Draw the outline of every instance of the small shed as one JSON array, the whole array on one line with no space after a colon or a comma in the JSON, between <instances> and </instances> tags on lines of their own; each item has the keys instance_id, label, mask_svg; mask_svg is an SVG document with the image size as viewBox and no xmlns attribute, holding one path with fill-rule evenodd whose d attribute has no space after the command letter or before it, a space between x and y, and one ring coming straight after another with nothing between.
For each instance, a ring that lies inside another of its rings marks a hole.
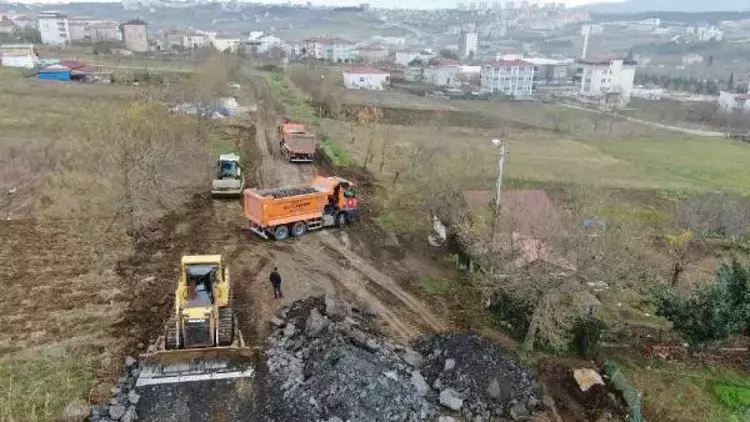
<instances>
[{"instance_id":1,"label":"small shed","mask_svg":"<svg viewBox=\"0 0 750 422\"><path fill-rule=\"evenodd\" d=\"M39 80L48 80L67 81L71 80L71 70L65 66L59 65L51 65L40 69L39 74Z\"/></svg>"},{"instance_id":2,"label":"small shed","mask_svg":"<svg viewBox=\"0 0 750 422\"><path fill-rule=\"evenodd\" d=\"M344 86L348 89L384 90L390 83L390 72L380 69L374 68L361 67L348 69L343 71L344 81Z\"/></svg>"}]
</instances>

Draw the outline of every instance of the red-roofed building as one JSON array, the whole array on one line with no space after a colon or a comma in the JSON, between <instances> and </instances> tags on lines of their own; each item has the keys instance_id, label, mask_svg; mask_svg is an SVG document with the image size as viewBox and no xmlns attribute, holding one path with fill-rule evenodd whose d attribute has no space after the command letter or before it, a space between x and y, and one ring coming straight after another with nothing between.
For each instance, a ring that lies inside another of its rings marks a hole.
<instances>
[{"instance_id":1,"label":"red-roofed building","mask_svg":"<svg viewBox=\"0 0 750 422\"><path fill-rule=\"evenodd\" d=\"M491 93L497 93L513 97L519 99L530 98L533 94L534 65L532 63L517 59L515 60L500 60L482 65L481 74L481 86L483 91Z\"/></svg>"},{"instance_id":2,"label":"red-roofed building","mask_svg":"<svg viewBox=\"0 0 750 422\"><path fill-rule=\"evenodd\" d=\"M746 93L740 94L730 93L732 92L721 91L718 100L721 111L730 113L738 111L745 112L750 112L750 94Z\"/></svg>"},{"instance_id":3,"label":"red-roofed building","mask_svg":"<svg viewBox=\"0 0 750 422\"><path fill-rule=\"evenodd\" d=\"M390 84L390 72L381 69L369 67L358 67L343 70L344 85L348 89L384 90Z\"/></svg>"}]
</instances>

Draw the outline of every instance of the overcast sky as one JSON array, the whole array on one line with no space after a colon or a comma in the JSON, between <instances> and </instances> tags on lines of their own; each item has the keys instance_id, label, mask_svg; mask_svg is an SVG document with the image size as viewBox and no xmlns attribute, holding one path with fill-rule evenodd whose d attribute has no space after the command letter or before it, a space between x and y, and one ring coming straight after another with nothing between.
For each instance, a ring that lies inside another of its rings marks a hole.
<instances>
[{"instance_id":1,"label":"overcast sky","mask_svg":"<svg viewBox=\"0 0 750 422\"><path fill-rule=\"evenodd\" d=\"M313 5L337 5L341 6L356 5L360 3L367 2L376 7L399 7L420 8L424 9L429 8L441 8L453 7L457 4L457 0L353 0L312 0ZM19 0L23 3L60 3L83 2L120 2L116 0ZM569 6L578 6L583 4L596 3L613 2L624 1L622 0L562 0ZM242 2L247 1L275 4L287 3L289 0L268 0L264 1L254 0L238 0ZM291 0L294 3L305 3L306 0ZM462 0L467 3L473 0ZM489 4L494 0L487 0ZM541 3L550 2L541 0ZM504 3L508 0L500 0ZM519 3L523 0L515 0Z\"/></svg>"}]
</instances>

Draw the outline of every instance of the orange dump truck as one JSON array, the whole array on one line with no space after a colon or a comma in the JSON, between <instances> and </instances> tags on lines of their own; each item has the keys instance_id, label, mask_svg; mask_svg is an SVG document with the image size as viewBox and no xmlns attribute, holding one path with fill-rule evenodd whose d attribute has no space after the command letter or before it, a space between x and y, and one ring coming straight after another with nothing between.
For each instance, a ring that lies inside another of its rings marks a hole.
<instances>
[{"instance_id":1,"label":"orange dump truck","mask_svg":"<svg viewBox=\"0 0 750 422\"><path fill-rule=\"evenodd\" d=\"M260 190L248 189L243 192L243 211L250 224L250 230L266 239L272 237L277 240L284 240L290 236L299 237L312 230L333 226L343 226L355 219L358 213L358 203L355 186L352 182L338 177L321 177L317 176L310 185Z\"/></svg>"},{"instance_id":2,"label":"orange dump truck","mask_svg":"<svg viewBox=\"0 0 750 422\"><path fill-rule=\"evenodd\" d=\"M307 132L304 124L285 122L279 126L280 151L291 162L312 162L315 156L316 142L314 133Z\"/></svg>"}]
</instances>

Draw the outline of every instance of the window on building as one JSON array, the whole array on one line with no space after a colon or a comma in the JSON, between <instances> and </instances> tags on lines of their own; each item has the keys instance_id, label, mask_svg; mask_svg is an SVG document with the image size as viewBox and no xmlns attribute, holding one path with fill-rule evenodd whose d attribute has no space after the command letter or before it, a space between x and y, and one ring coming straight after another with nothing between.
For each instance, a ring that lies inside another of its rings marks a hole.
<instances>
[{"instance_id":1,"label":"window on building","mask_svg":"<svg viewBox=\"0 0 750 422\"><path fill-rule=\"evenodd\" d=\"M364 77L360 77L360 82L364 82L365 80L365 78Z\"/></svg>"}]
</instances>

